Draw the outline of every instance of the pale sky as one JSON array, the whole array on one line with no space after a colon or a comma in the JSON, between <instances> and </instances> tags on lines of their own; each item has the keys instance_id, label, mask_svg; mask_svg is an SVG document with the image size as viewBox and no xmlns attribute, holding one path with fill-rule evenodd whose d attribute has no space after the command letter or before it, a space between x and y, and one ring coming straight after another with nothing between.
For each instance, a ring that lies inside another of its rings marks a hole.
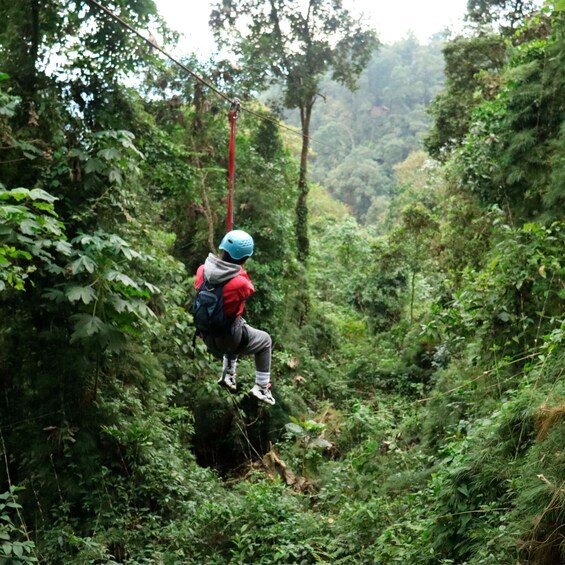
<instances>
[{"instance_id":1,"label":"pale sky","mask_svg":"<svg viewBox=\"0 0 565 565\"><path fill-rule=\"evenodd\" d=\"M391 43L404 37L412 31L421 42L426 42L431 35L446 28L460 28L462 19L466 9L467 0L344 0L344 5L354 14L363 15L368 25L376 30L382 43ZM208 20L211 4L206 0L188 1L176 0L155 0L157 7L168 23L170 27L184 35L179 47L182 52L194 52L206 58L214 51L214 43L208 28Z\"/></svg>"}]
</instances>

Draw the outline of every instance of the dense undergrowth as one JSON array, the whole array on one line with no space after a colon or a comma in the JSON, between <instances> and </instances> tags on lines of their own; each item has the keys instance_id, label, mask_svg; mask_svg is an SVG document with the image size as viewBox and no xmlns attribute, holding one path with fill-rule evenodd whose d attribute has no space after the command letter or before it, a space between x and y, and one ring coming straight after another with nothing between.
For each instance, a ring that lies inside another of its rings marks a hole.
<instances>
[{"instance_id":1,"label":"dense undergrowth","mask_svg":"<svg viewBox=\"0 0 565 565\"><path fill-rule=\"evenodd\" d=\"M472 109L442 120L463 86L448 76L447 88L436 104L435 144L450 131L466 131L459 145L445 143L438 162L407 161L397 168L397 189L377 227L361 225L320 186L310 192L310 259L307 265L297 263L293 229L297 168L274 125L250 115L240 122L238 141L238 226L253 232L257 249L248 269L259 290L247 309L249 320L274 336L274 408L259 407L246 393L253 383L252 361L240 362L241 393L230 397L216 385L218 364L194 336L188 308L195 268L216 243L223 226L226 122L194 92L184 92L170 68L150 72L140 94L122 86L111 65L98 67L106 98L79 73L72 85L40 73L25 76L7 40L1 50L7 74L0 74L0 392L0 563L97 564L352 563L553 565L564 562L565 320L563 189L561 185L564 113L559 96L563 79L563 23L558 12L531 20L513 46L508 40L501 68L475 69ZM453 48L450 73L462 64ZM81 88L92 97L76 99Z\"/></svg>"}]
</instances>

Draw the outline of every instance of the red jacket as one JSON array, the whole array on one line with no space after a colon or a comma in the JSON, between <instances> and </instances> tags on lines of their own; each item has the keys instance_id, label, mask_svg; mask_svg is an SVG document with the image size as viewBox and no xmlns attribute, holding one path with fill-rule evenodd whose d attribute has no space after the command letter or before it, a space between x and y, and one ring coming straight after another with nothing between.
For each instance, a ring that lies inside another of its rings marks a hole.
<instances>
[{"instance_id":1,"label":"red jacket","mask_svg":"<svg viewBox=\"0 0 565 565\"><path fill-rule=\"evenodd\" d=\"M253 285L246 271L242 266L227 262L220 259L211 253L205 263L198 268L194 285L197 290L204 280L204 274L211 284L225 283L224 288L224 313L228 316L232 316L236 317L242 315L245 307L245 300L254 294L255 290Z\"/></svg>"}]
</instances>

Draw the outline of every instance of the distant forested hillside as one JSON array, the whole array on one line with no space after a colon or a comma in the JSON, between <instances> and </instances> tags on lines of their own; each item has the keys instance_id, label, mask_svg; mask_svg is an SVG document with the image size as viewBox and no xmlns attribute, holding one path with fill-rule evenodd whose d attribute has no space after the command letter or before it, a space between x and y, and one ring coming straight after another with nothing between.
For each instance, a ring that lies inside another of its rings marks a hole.
<instances>
[{"instance_id":1,"label":"distant forested hillside","mask_svg":"<svg viewBox=\"0 0 565 565\"><path fill-rule=\"evenodd\" d=\"M348 205L359 221L371 224L377 223L386 209L395 185L394 166L404 161L410 153L423 149L423 140L432 124L432 118L426 109L441 89L444 81L442 47L446 38L439 34L427 44L420 44L413 35L390 45L383 45L375 52L369 65L360 78L358 91L351 92L344 87L328 79L324 81L321 93L325 98L317 101L312 123L312 154L310 165L311 180L327 188L334 197Z\"/></svg>"},{"instance_id":2,"label":"distant forested hillside","mask_svg":"<svg viewBox=\"0 0 565 565\"><path fill-rule=\"evenodd\" d=\"M255 34L229 46L248 58L237 68L187 57L183 63L210 83L199 82L97 8L95 1L0 1L0 439L0 565L565 565L565 13L565 1L559 0L536 12L527 0L469 0L469 18L478 25L474 32L421 47L412 37L362 58L357 66L332 52L344 79L368 65L355 95L323 79L328 73L311 54L330 52L335 43L292 40L287 66L272 67L273 33ZM196 336L191 307L196 269L217 248L226 230L230 127L227 117L234 96L241 96L243 109L237 122L235 226L253 235L255 250L245 267L257 291L246 303L245 319L270 334L273 345L271 380L276 405L261 405L249 393L257 379L253 358L240 358L235 395L217 385L223 366ZM115 0L105 3L145 34L158 29L165 45L171 37L151 1ZM270 85L275 71L285 107L301 109L301 136L287 131L254 97ZM227 18L233 6L261 11L262 33L277 13L301 24L293 0L262 3L255 0L221 0L218 10ZM323 17L339 2L310 0L329 31L349 20ZM367 47L366 36L352 35L346 45ZM304 108L314 109L309 132Z\"/></svg>"}]
</instances>

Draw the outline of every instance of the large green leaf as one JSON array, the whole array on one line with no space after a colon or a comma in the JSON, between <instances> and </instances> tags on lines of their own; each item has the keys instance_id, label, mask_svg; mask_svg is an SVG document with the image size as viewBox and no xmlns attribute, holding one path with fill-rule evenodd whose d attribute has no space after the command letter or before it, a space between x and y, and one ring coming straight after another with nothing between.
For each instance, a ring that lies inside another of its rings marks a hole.
<instances>
[{"instance_id":1,"label":"large green leaf","mask_svg":"<svg viewBox=\"0 0 565 565\"><path fill-rule=\"evenodd\" d=\"M332 447L332 443L325 439L326 438L319 437L315 437L317 438L314 438L309 442L308 447L323 449L327 449L331 447Z\"/></svg>"},{"instance_id":2,"label":"large green leaf","mask_svg":"<svg viewBox=\"0 0 565 565\"><path fill-rule=\"evenodd\" d=\"M110 301L115 310L119 313L122 313L128 311L128 307L129 303L127 300L125 300L119 296L114 294L112 294L110 298Z\"/></svg>"},{"instance_id":3,"label":"large green leaf","mask_svg":"<svg viewBox=\"0 0 565 565\"><path fill-rule=\"evenodd\" d=\"M85 270L89 272L89 273L93 273L96 267L96 263L89 257L85 255L81 255L80 257L71 263L70 267L73 274L76 274L84 271Z\"/></svg>"},{"instance_id":4,"label":"large green leaf","mask_svg":"<svg viewBox=\"0 0 565 565\"><path fill-rule=\"evenodd\" d=\"M107 326L101 319L94 315L84 314L77 314L71 317L74 322L74 331L71 337L71 343L72 343L79 339L90 337L96 334L104 332L107 328Z\"/></svg>"},{"instance_id":5,"label":"large green leaf","mask_svg":"<svg viewBox=\"0 0 565 565\"><path fill-rule=\"evenodd\" d=\"M35 188L30 191L29 195L32 200L43 200L51 203L59 199L58 198L39 188Z\"/></svg>"},{"instance_id":6,"label":"large green leaf","mask_svg":"<svg viewBox=\"0 0 565 565\"><path fill-rule=\"evenodd\" d=\"M45 291L43 295L46 299L52 300L58 303L62 303L65 299L65 295L62 291L55 288L50 288Z\"/></svg>"},{"instance_id":7,"label":"large green leaf","mask_svg":"<svg viewBox=\"0 0 565 565\"><path fill-rule=\"evenodd\" d=\"M29 197L30 191L25 188L21 187L17 188L7 191L3 191L0 195L0 199L6 200L12 198L18 201L24 200Z\"/></svg>"},{"instance_id":8,"label":"large green leaf","mask_svg":"<svg viewBox=\"0 0 565 565\"><path fill-rule=\"evenodd\" d=\"M119 249L124 255L126 258L130 260L135 258L139 258L141 255L140 253L132 249L128 246L123 246Z\"/></svg>"},{"instance_id":9,"label":"large green leaf","mask_svg":"<svg viewBox=\"0 0 565 565\"><path fill-rule=\"evenodd\" d=\"M139 289L139 285L128 276L124 274L114 270L109 270L106 275L106 279L109 281L114 281L119 282L128 287L133 287L131 288Z\"/></svg>"},{"instance_id":10,"label":"large green leaf","mask_svg":"<svg viewBox=\"0 0 565 565\"><path fill-rule=\"evenodd\" d=\"M303 436L305 434L305 430L298 424L290 422L290 423L285 424L285 428L291 433L299 437Z\"/></svg>"},{"instance_id":11,"label":"large green leaf","mask_svg":"<svg viewBox=\"0 0 565 565\"><path fill-rule=\"evenodd\" d=\"M37 234L41 229L37 222L32 218L25 218L20 224L20 229L22 233L28 235L32 236Z\"/></svg>"},{"instance_id":12,"label":"large green leaf","mask_svg":"<svg viewBox=\"0 0 565 565\"><path fill-rule=\"evenodd\" d=\"M9 219L10 216L15 217L21 217L30 214L24 206L12 205L3 205L0 209L0 213Z\"/></svg>"},{"instance_id":13,"label":"large green leaf","mask_svg":"<svg viewBox=\"0 0 565 565\"><path fill-rule=\"evenodd\" d=\"M95 158L90 158L87 162L85 166L85 171L88 175L88 173L96 172L100 172L104 170L104 166L100 160Z\"/></svg>"},{"instance_id":14,"label":"large green leaf","mask_svg":"<svg viewBox=\"0 0 565 565\"><path fill-rule=\"evenodd\" d=\"M70 255L72 252L72 247L68 242L64 241L57 241L55 245L56 250L61 253L65 255Z\"/></svg>"},{"instance_id":15,"label":"large green leaf","mask_svg":"<svg viewBox=\"0 0 565 565\"><path fill-rule=\"evenodd\" d=\"M114 168L110 170L109 175L108 177L111 182L116 182L117 184L121 184L122 182L122 175L120 169L116 168Z\"/></svg>"},{"instance_id":16,"label":"large green leaf","mask_svg":"<svg viewBox=\"0 0 565 565\"><path fill-rule=\"evenodd\" d=\"M111 147L106 149L101 150L98 152L98 156L106 160L119 160L121 157L121 153L115 148Z\"/></svg>"},{"instance_id":17,"label":"large green leaf","mask_svg":"<svg viewBox=\"0 0 565 565\"><path fill-rule=\"evenodd\" d=\"M156 318L155 313L143 302L139 300L132 300L131 303L132 310L131 311L137 314L143 318L149 318L151 317Z\"/></svg>"},{"instance_id":18,"label":"large green leaf","mask_svg":"<svg viewBox=\"0 0 565 565\"><path fill-rule=\"evenodd\" d=\"M66 295L70 302L75 302L80 300L86 304L90 303L96 299L96 294L94 290L90 287L78 286L72 286L66 290Z\"/></svg>"},{"instance_id":19,"label":"large green leaf","mask_svg":"<svg viewBox=\"0 0 565 565\"><path fill-rule=\"evenodd\" d=\"M146 281L143 281L143 285L153 294L160 294L161 292L161 290L157 287Z\"/></svg>"}]
</instances>

